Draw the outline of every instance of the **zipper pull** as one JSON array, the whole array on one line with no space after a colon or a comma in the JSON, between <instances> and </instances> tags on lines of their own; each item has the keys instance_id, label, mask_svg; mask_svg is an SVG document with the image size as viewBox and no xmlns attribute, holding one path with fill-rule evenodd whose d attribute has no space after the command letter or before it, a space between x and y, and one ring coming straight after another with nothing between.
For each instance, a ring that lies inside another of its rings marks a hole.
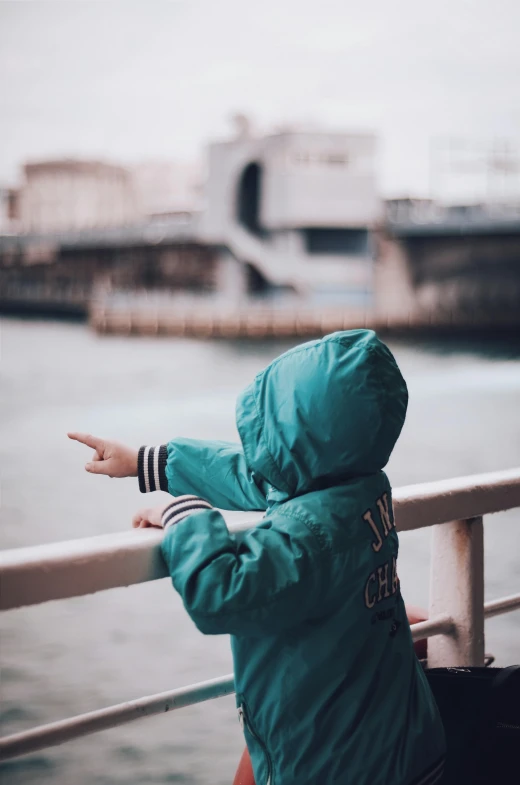
<instances>
[{"instance_id":1,"label":"zipper pull","mask_svg":"<svg viewBox=\"0 0 520 785\"><path fill-rule=\"evenodd\" d=\"M244 730L244 726L245 722L244 717L244 711L242 706L241 705L238 709L238 718L241 729Z\"/></svg>"}]
</instances>

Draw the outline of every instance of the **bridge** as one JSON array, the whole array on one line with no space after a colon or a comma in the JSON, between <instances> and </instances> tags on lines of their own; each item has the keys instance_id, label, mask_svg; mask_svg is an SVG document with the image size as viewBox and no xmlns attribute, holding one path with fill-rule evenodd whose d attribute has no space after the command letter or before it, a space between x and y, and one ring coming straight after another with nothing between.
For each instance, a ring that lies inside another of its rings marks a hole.
<instances>
[{"instance_id":1,"label":"bridge","mask_svg":"<svg viewBox=\"0 0 520 785\"><path fill-rule=\"evenodd\" d=\"M391 313L406 301L414 312L423 311L436 313L438 318L450 312L496 322L518 324L518 313L520 309L520 205L492 206L479 205L450 208L428 205L417 208L407 204L388 209L387 220L380 233L382 272L380 283L380 292L384 289L383 282L392 287L385 279L393 269L395 280L395 291L386 297L386 303Z\"/></svg>"},{"instance_id":2,"label":"bridge","mask_svg":"<svg viewBox=\"0 0 520 785\"><path fill-rule=\"evenodd\" d=\"M303 256L293 249L282 253L268 237L252 231L237 221L228 222L224 242L211 242L202 213L182 213L168 217L119 227L50 233L0 236L0 306L2 310L37 309L41 311L86 314L95 288L104 291L159 289L220 294L230 303L247 302L248 295L293 292L304 301L321 285L333 292L344 272L336 257L333 264ZM432 321L460 320L464 316L474 321L518 324L520 308L520 205L497 209L480 207L440 208L388 203L386 219L370 227L368 252L355 260L347 254L345 263L366 277L371 269L372 289L363 307L381 322L421 321L425 315ZM341 307L354 313L359 309L346 302Z\"/></svg>"}]
</instances>

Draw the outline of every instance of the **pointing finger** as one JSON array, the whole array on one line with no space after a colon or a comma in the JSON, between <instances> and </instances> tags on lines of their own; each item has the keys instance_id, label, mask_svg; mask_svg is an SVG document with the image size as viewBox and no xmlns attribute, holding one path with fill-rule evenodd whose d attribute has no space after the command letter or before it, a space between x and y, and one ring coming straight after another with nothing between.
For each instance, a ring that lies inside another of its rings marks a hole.
<instances>
[{"instance_id":1,"label":"pointing finger","mask_svg":"<svg viewBox=\"0 0 520 785\"><path fill-rule=\"evenodd\" d=\"M70 439L75 440L98 451L99 452L103 452L103 440L97 437L87 434L75 432L70 432L67 434Z\"/></svg>"}]
</instances>

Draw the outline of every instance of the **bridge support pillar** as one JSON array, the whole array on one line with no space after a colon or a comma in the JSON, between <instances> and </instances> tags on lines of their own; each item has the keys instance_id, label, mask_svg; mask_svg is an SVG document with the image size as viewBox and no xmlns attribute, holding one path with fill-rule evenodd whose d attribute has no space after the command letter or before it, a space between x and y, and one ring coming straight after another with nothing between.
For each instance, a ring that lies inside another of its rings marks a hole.
<instances>
[{"instance_id":1,"label":"bridge support pillar","mask_svg":"<svg viewBox=\"0 0 520 785\"><path fill-rule=\"evenodd\" d=\"M219 297L227 302L231 304L236 304L243 300L247 295L248 291L246 266L240 262L227 249L221 251L217 259L216 266L216 290Z\"/></svg>"}]
</instances>

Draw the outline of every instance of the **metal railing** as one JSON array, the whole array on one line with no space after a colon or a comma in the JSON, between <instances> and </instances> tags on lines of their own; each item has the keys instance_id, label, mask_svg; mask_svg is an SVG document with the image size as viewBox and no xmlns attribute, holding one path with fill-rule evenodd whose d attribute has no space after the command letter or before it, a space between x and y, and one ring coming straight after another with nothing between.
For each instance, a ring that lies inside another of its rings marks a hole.
<instances>
[{"instance_id":1,"label":"metal railing","mask_svg":"<svg viewBox=\"0 0 520 785\"><path fill-rule=\"evenodd\" d=\"M484 664L484 619L520 608L520 592L484 604L483 515L520 507L520 468L507 471L411 486L396 489L393 494L397 529L402 532L433 526L429 620L412 625L412 639L431 638L428 647L429 666L480 665ZM138 530L121 534L107 535L41 546L9 550L0 553L0 611L164 578L168 575L160 553L161 531ZM234 691L233 674L142 698L7 736L0 740L0 760L35 751L134 720L230 694ZM228 525L231 532L243 531L255 525L261 516L255 515L247 522Z\"/></svg>"}]
</instances>

